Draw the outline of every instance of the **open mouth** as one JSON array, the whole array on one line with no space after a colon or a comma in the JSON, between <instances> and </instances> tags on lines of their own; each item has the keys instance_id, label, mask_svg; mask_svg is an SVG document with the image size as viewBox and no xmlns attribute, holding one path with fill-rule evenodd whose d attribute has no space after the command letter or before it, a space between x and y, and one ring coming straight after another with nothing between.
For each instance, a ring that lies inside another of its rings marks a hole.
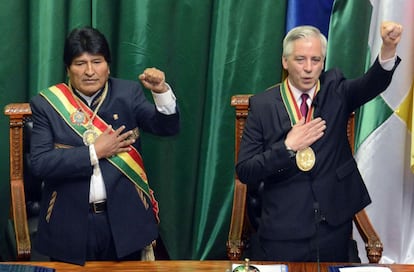
<instances>
[{"instance_id":1,"label":"open mouth","mask_svg":"<svg viewBox=\"0 0 414 272\"><path fill-rule=\"evenodd\" d=\"M302 81L306 84L312 83L313 81L313 79L311 78L303 78Z\"/></svg>"}]
</instances>

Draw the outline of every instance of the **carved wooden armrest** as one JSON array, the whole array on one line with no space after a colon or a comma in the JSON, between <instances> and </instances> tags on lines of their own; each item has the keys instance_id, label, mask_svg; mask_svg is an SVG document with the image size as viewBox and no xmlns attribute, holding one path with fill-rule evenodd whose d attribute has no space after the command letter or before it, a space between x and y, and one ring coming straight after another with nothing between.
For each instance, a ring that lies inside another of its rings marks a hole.
<instances>
[{"instance_id":1,"label":"carved wooden armrest","mask_svg":"<svg viewBox=\"0 0 414 272\"><path fill-rule=\"evenodd\" d=\"M361 211L357 213L354 217L354 221L357 228L362 238L365 243L366 252L370 263L378 263L382 256L383 249L383 245L378 235L374 229L367 215L365 210L361 210Z\"/></svg>"},{"instance_id":2,"label":"carved wooden armrest","mask_svg":"<svg viewBox=\"0 0 414 272\"><path fill-rule=\"evenodd\" d=\"M17 260L29 260L31 253L31 245L27 220L25 195L23 177L23 132L24 118L31 115L30 105L26 103L7 104L3 113L9 117L10 157L10 177L11 199L11 215L13 219L13 224L16 238L17 256Z\"/></svg>"},{"instance_id":3,"label":"carved wooden armrest","mask_svg":"<svg viewBox=\"0 0 414 272\"><path fill-rule=\"evenodd\" d=\"M246 226L246 200L247 188L245 184L241 183L237 177L235 178L234 189L233 204L231 222L227 244L226 242L227 250L227 255L230 260L240 260L244 250L245 244L244 245ZM236 115L235 124L235 162L237 161L237 157L239 146L248 112L248 107L250 94L248 95L236 95L231 98L231 106L235 108Z\"/></svg>"},{"instance_id":4,"label":"carved wooden armrest","mask_svg":"<svg viewBox=\"0 0 414 272\"><path fill-rule=\"evenodd\" d=\"M245 217L246 193L247 189L245 184L243 184L236 178L234 186L234 192L232 213L230 229L227 244L226 242L227 250L227 255L230 260L240 260L244 250L244 245L243 236Z\"/></svg>"},{"instance_id":5,"label":"carved wooden armrest","mask_svg":"<svg viewBox=\"0 0 414 272\"><path fill-rule=\"evenodd\" d=\"M31 243L29 233L27 218L25 201L25 197L23 185L23 180L11 180L11 199L12 203L11 207L13 216L13 224L16 238L17 256L17 260L30 260L31 252Z\"/></svg>"}]
</instances>

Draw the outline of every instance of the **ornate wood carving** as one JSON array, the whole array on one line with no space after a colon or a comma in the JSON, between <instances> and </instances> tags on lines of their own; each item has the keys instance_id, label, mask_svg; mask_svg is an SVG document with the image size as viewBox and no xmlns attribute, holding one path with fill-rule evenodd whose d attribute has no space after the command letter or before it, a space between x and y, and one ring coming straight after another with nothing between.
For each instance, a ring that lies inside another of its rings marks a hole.
<instances>
[{"instance_id":1,"label":"ornate wood carving","mask_svg":"<svg viewBox=\"0 0 414 272\"><path fill-rule=\"evenodd\" d=\"M30 260L31 250L31 245L28 227L26 209L23 175L23 127L25 118L31 116L31 111L29 103L16 103L7 105L4 110L4 114L9 117L9 149L10 172L11 206L11 215L14 225L15 237L16 235L17 257L18 260Z\"/></svg>"}]
</instances>

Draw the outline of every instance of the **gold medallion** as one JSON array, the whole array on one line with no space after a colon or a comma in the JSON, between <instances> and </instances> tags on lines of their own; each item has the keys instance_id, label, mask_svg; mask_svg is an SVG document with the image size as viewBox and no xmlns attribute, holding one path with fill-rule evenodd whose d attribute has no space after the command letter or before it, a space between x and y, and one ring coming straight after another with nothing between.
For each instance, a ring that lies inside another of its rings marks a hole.
<instances>
[{"instance_id":1,"label":"gold medallion","mask_svg":"<svg viewBox=\"0 0 414 272\"><path fill-rule=\"evenodd\" d=\"M315 154L311 147L307 147L307 148L297 151L296 158L296 163L299 169L303 171L309 171L314 167L316 159Z\"/></svg>"},{"instance_id":2,"label":"gold medallion","mask_svg":"<svg viewBox=\"0 0 414 272\"><path fill-rule=\"evenodd\" d=\"M79 109L78 109L70 115L70 118L72 123L77 125L81 125L86 124L86 117L84 113Z\"/></svg>"},{"instance_id":3,"label":"gold medallion","mask_svg":"<svg viewBox=\"0 0 414 272\"><path fill-rule=\"evenodd\" d=\"M95 143L97 136L98 138L98 133L92 129L87 129L83 134L83 141L86 146L88 146Z\"/></svg>"}]
</instances>

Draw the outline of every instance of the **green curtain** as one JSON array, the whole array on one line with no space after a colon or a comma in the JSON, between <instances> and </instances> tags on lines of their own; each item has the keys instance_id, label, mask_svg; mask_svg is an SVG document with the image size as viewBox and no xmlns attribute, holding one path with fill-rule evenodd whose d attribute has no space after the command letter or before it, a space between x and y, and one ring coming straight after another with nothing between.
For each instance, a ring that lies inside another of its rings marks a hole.
<instances>
[{"instance_id":1,"label":"green curtain","mask_svg":"<svg viewBox=\"0 0 414 272\"><path fill-rule=\"evenodd\" d=\"M111 76L134 80L147 67L157 67L163 70L178 99L182 121L180 134L171 138L162 138L143 134L143 154L150 183L160 204L161 236L172 259L226 259L225 247L229 226L233 193L234 165L234 112L230 105L231 96L240 93L258 93L281 80L281 49L285 26L286 1L262 0L101 0L15 0L1 2L0 15L0 98L3 108L7 103L27 101L41 89L66 80L62 57L64 39L72 28L87 25L99 28L107 37L112 51ZM4 252L3 234L9 212L9 183L5 173L0 183L0 248ZM0 123L2 130L0 144L2 173L9 172L8 153L8 119L1 114Z\"/></svg>"}]
</instances>

